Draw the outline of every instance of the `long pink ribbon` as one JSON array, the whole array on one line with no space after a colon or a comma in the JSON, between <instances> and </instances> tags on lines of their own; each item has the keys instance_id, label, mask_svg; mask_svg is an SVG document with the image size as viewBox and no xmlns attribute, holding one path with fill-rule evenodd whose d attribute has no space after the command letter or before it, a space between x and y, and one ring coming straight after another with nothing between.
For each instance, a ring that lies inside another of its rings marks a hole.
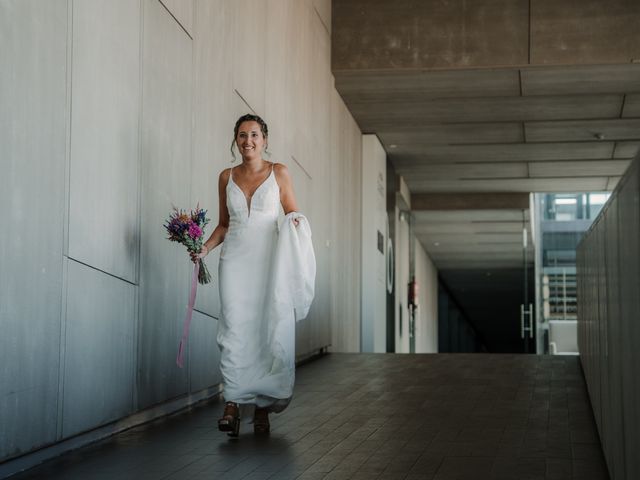
<instances>
[{"instance_id":1,"label":"long pink ribbon","mask_svg":"<svg viewBox=\"0 0 640 480\"><path fill-rule=\"evenodd\" d=\"M189 332L195 301L198 282L199 262L195 262L193 271L189 301L183 327L183 333L179 344L176 362L179 367L183 369L183 362L184 352L188 338Z\"/></svg>"}]
</instances>

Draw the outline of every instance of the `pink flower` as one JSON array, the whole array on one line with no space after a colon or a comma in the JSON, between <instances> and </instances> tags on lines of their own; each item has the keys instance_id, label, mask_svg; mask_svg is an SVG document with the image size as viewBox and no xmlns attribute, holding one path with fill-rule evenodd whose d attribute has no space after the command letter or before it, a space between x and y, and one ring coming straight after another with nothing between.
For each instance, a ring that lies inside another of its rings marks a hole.
<instances>
[{"instance_id":1,"label":"pink flower","mask_svg":"<svg viewBox=\"0 0 640 480\"><path fill-rule=\"evenodd\" d=\"M201 236L203 233L202 229L196 224L194 223L190 223L189 227L188 234L192 239L195 239Z\"/></svg>"}]
</instances>

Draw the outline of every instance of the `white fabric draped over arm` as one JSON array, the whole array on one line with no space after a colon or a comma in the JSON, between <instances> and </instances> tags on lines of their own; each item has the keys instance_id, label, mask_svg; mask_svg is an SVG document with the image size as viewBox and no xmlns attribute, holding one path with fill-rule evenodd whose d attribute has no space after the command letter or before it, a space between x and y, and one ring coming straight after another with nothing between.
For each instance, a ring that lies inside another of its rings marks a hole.
<instances>
[{"instance_id":1,"label":"white fabric draped over arm","mask_svg":"<svg viewBox=\"0 0 640 480\"><path fill-rule=\"evenodd\" d=\"M314 297L315 285L316 263L312 242L310 225L306 217L298 212L291 212L284 217L280 226L273 267L273 284L275 301L282 304L289 306L295 310L295 317L296 321L302 320L307 316ZM294 224L294 219L298 221L298 226Z\"/></svg>"}]
</instances>

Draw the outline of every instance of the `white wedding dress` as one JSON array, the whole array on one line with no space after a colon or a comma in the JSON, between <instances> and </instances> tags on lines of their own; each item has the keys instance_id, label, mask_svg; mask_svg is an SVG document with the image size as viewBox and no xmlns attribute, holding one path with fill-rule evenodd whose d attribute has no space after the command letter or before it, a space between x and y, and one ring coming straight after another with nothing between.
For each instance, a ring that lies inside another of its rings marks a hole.
<instances>
[{"instance_id":1,"label":"white wedding dress","mask_svg":"<svg viewBox=\"0 0 640 480\"><path fill-rule=\"evenodd\" d=\"M217 341L221 351L221 371L223 376L225 400L243 404L254 404L262 409L268 407L273 411L280 411L287 406L292 395L295 373L295 317L293 309L288 309L284 312L275 305L271 285L274 257L278 236L278 219L280 211L280 194L273 167L270 176L257 188L249 202L231 174L226 189L226 198L230 219L229 227L222 246L219 267L219 285L221 309Z\"/></svg>"}]
</instances>

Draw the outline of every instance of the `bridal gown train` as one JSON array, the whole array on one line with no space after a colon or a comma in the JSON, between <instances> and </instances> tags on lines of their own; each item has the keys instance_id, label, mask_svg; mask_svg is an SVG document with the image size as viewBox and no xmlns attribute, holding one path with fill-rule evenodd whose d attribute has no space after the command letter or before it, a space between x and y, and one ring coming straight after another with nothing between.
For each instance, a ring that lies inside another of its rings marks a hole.
<instances>
[{"instance_id":1,"label":"bridal gown train","mask_svg":"<svg viewBox=\"0 0 640 480\"><path fill-rule=\"evenodd\" d=\"M217 339L221 352L220 366L223 377L225 400L243 404L247 403L277 411L285 409L292 395L295 372L295 316L293 310L283 316L281 311L274 320L275 310L270 282L278 233L278 220L280 209L280 193L273 169L248 201L240 187L234 182L232 172L226 187L227 206L230 218L229 227L222 246L219 267L219 287L221 303L221 314Z\"/></svg>"}]
</instances>

